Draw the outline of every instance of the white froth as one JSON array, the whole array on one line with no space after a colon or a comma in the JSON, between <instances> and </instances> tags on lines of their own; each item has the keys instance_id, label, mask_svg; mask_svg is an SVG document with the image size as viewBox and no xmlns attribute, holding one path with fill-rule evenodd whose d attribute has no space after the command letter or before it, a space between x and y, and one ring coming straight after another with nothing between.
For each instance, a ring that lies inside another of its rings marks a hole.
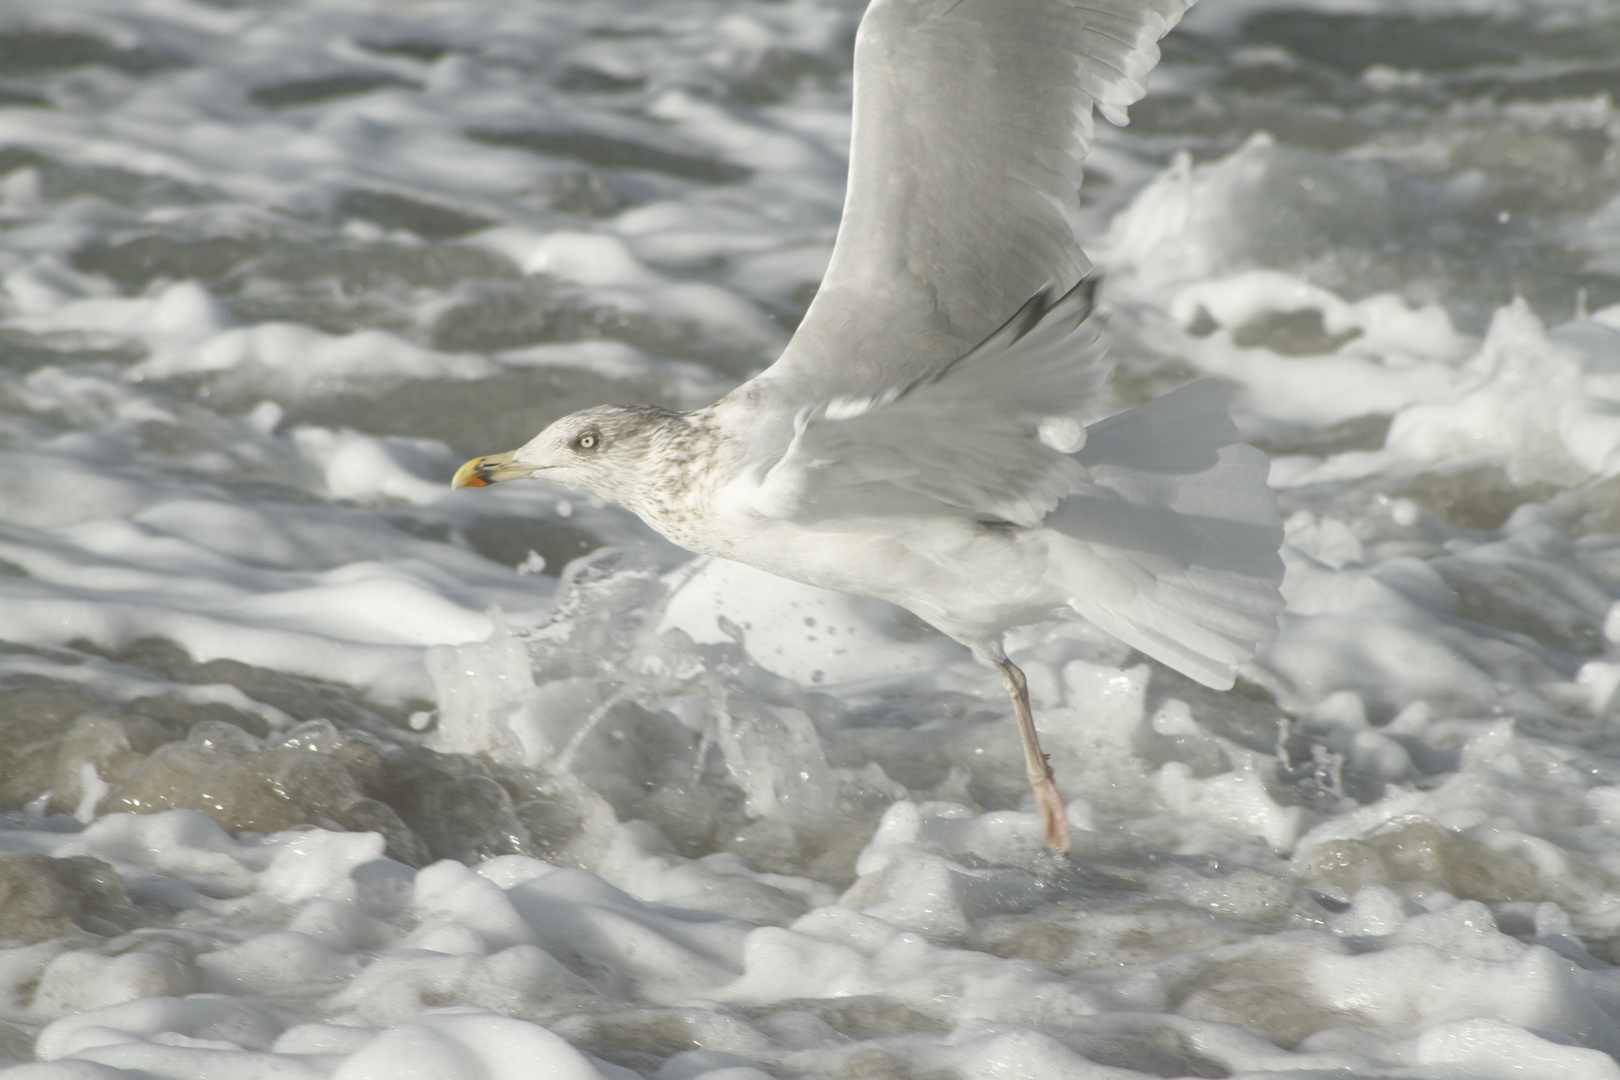
<instances>
[{"instance_id":1,"label":"white froth","mask_svg":"<svg viewBox=\"0 0 1620 1080\"><path fill-rule=\"evenodd\" d=\"M1620 781L1612 733L1620 705L1620 194L1609 0L1200 0L1123 132L1100 125L1080 214L1112 313L1123 406L1202 374L1224 380L1244 433L1268 447L1287 522L1284 630L1229 695L1211 695L1081 625L1015 638L1078 839L1071 864L1044 856L999 686L949 641L884 609L680 556L618 511L536 485L448 492L453 463L599 400L699 406L774 358L823 274L842 202L855 2L433 3L337 0L242 6L177 0L0 2L0 553L0 875L0 1068L21 1080L201 1077L757 1080L767 1076L1138 1077L1164 1075L1620 1079ZM273 823L232 834L201 810L170 804Z\"/></svg>"}]
</instances>

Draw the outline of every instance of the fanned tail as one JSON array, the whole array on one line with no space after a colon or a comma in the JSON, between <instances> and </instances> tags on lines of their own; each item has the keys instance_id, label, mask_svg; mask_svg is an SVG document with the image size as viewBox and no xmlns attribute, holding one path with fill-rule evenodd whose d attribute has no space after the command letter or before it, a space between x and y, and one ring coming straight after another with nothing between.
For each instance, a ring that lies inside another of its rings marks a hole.
<instances>
[{"instance_id":1,"label":"fanned tail","mask_svg":"<svg viewBox=\"0 0 1620 1080\"><path fill-rule=\"evenodd\" d=\"M1283 566L1279 551L1283 531L1275 497L1267 485L1268 461L1263 453L1240 442L1217 382L1203 379L1088 427L1085 446L1076 456L1089 475L1088 489L1064 500L1043 523L1057 534L1050 539L1053 582L1076 612L1136 648L1208 686L1223 690L1233 684L1236 668L1276 634Z\"/></svg>"}]
</instances>

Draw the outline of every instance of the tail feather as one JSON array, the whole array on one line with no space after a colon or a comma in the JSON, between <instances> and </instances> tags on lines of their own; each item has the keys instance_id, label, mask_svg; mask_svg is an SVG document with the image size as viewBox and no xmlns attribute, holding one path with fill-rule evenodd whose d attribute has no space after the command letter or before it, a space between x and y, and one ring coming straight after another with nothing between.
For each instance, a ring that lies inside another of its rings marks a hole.
<instances>
[{"instance_id":1,"label":"tail feather","mask_svg":"<svg viewBox=\"0 0 1620 1080\"><path fill-rule=\"evenodd\" d=\"M1268 489L1266 455L1240 442L1218 383L1204 379L1090 426L1078 460L1088 470L1089 487L1064 501L1047 517L1055 585L1079 614L1138 649L1208 686L1224 689L1232 684L1236 666L1251 658L1256 647L1275 636L1282 600L1281 523L1274 494Z\"/></svg>"}]
</instances>

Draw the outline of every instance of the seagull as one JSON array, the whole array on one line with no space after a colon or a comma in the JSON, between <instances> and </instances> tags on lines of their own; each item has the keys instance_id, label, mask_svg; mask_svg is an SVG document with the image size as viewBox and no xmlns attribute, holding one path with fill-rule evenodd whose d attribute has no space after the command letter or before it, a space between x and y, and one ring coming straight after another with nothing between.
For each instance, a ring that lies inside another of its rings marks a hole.
<instances>
[{"instance_id":1,"label":"seagull","mask_svg":"<svg viewBox=\"0 0 1620 1080\"><path fill-rule=\"evenodd\" d=\"M1120 126L1158 57L1157 43L1194 0L872 0L856 33L852 139L845 205L828 270L800 325L774 364L707 407L684 413L651 406L595 406L557 420L519 449L468 460L451 485L475 487L532 476L621 504L675 544L823 588L887 600L914 613L1000 671L1021 734L1026 770L1049 850L1070 849L1065 807L1039 743L1024 673L1008 658L1003 636L1024 624L1082 618L1200 683L1221 690L1278 628L1282 527L1264 453L1242 443L1218 382L1201 379L1127 411L1094 421L1110 366L1094 276L1075 235L1082 161L1094 136L1093 110Z\"/></svg>"}]
</instances>

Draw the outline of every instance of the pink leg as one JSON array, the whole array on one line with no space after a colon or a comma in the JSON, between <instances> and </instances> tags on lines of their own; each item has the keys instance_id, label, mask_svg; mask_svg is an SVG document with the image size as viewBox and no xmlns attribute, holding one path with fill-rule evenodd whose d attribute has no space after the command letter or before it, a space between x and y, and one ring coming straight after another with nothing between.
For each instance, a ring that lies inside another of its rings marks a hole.
<instances>
[{"instance_id":1,"label":"pink leg","mask_svg":"<svg viewBox=\"0 0 1620 1080\"><path fill-rule=\"evenodd\" d=\"M1044 826L1046 848L1064 853L1070 850L1071 842L1062 798L1055 786L1051 767L1039 744L1029 699L1026 678L1020 669L1009 660L1002 658L995 661L1013 703L1022 741L1027 773Z\"/></svg>"}]
</instances>

